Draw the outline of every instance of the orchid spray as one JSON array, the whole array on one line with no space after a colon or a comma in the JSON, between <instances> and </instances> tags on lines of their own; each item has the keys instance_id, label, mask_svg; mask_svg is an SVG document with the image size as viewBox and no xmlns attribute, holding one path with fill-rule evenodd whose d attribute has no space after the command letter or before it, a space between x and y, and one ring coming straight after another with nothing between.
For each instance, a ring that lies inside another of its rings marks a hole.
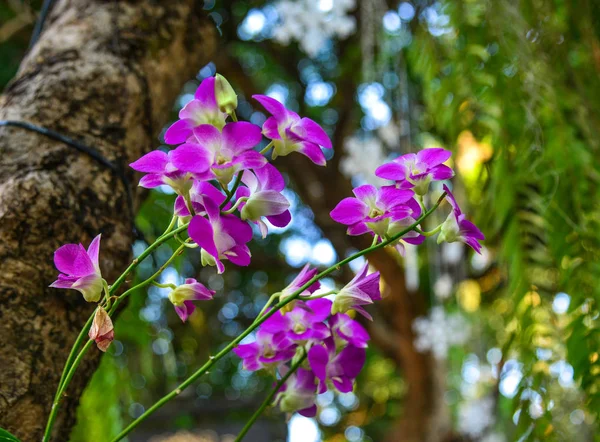
<instances>
[{"instance_id":1,"label":"orchid spray","mask_svg":"<svg viewBox=\"0 0 600 442\"><path fill-rule=\"evenodd\" d=\"M215 267L214 272L224 273L228 265L248 266L252 258L248 245L253 237L253 224L264 238L268 233L267 221L278 228L291 223L290 205L283 193L285 181L276 167L276 158L297 152L306 156L318 167L327 163L322 149L332 149L332 144L325 130L315 121L300 116L271 97L260 95L253 97L270 115L261 127L236 120L237 95L225 78L218 74L202 81L193 99L181 111L178 119L166 132L164 140L175 147L168 151L156 150L145 155L130 166L144 175L139 184L144 187L170 186L177 195L172 221L164 232L110 285L103 277L99 261L100 235L86 248L80 244L66 244L55 252L55 263L59 273L52 287L77 290L97 307L80 333L65 364L43 439L49 442L57 413L69 384L85 353L95 344L105 352L116 335L111 318L119 304L131 294L152 284L166 287L155 280L178 255L187 251L199 254L202 265ZM391 180L380 189L368 184L353 189L354 196L343 199L331 212L332 220L347 226L348 235L371 235L372 245L321 271L305 266L287 287L273 294L253 323L177 387L158 401L125 428L113 441L121 440L159 408L204 375L228 353L233 352L241 359L246 370L265 370L277 379L275 387L238 436L239 442L267 406L275 405L285 412L298 412L306 416L315 416L316 396L328 390L351 392L365 361L365 350L370 339L368 331L351 316L353 311L372 321L368 307L381 299L379 273L370 271L368 262L344 288L319 294L320 280L348 263L373 251L388 246L402 253L406 244L420 244L429 236L438 235L438 242L462 241L479 252L484 235L465 217L447 186L431 208L423 204L433 182L453 177L453 170L443 163L451 156L449 151L437 147L402 156L376 170L377 177ZM184 323L200 303L219 295L192 277L180 285L167 284L170 289L168 298ZM123 292L121 286L138 265L163 243L174 237L180 244L170 258L149 278ZM421 230L422 222L438 208L444 199L448 199L451 209L446 221L428 233ZM271 141L259 151L263 136ZM252 342L241 342L252 335Z\"/></svg>"}]
</instances>

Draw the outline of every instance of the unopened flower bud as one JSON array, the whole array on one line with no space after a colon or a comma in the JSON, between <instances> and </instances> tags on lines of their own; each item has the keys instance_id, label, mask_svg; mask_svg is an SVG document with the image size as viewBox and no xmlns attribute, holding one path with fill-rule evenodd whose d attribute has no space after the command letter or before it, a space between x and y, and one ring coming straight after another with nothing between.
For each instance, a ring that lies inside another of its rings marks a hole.
<instances>
[{"instance_id":1,"label":"unopened flower bud","mask_svg":"<svg viewBox=\"0 0 600 442\"><path fill-rule=\"evenodd\" d=\"M204 249L202 249L201 252L201 265L204 266L216 266L216 262L215 258L211 255Z\"/></svg>"},{"instance_id":2,"label":"unopened flower bud","mask_svg":"<svg viewBox=\"0 0 600 442\"><path fill-rule=\"evenodd\" d=\"M278 215L289 209L290 203L282 193L270 190L265 190L256 192L250 196L241 211L241 218L244 220L248 220L255 221L260 220L262 216L269 216Z\"/></svg>"},{"instance_id":3,"label":"unopened flower bud","mask_svg":"<svg viewBox=\"0 0 600 442\"><path fill-rule=\"evenodd\" d=\"M215 94L216 98L220 111L228 114L232 114L237 107L238 103L237 95L228 81L220 74L215 74Z\"/></svg>"},{"instance_id":4,"label":"unopened flower bud","mask_svg":"<svg viewBox=\"0 0 600 442\"><path fill-rule=\"evenodd\" d=\"M95 314L92 325L89 331L89 338L95 341L99 349L104 352L107 350L114 338L114 329L112 321L106 311L103 307L98 307Z\"/></svg>"}]
</instances>

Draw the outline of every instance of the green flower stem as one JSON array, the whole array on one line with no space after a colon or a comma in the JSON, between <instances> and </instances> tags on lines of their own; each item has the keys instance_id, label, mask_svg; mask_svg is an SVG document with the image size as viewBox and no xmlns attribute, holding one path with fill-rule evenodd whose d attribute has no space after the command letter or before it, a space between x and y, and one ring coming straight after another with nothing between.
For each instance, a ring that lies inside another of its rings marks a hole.
<instances>
[{"instance_id":1,"label":"green flower stem","mask_svg":"<svg viewBox=\"0 0 600 442\"><path fill-rule=\"evenodd\" d=\"M175 284L169 283L162 284L155 281L152 281L152 285L153 285L160 288L169 288L173 290L174 290L178 287Z\"/></svg>"},{"instance_id":2,"label":"green flower stem","mask_svg":"<svg viewBox=\"0 0 600 442\"><path fill-rule=\"evenodd\" d=\"M291 366L289 371L279 380L274 388L263 402L259 408L245 425L233 442L241 442L243 438L247 433L255 422L269 405L270 405L280 389L285 383L297 370L307 358L307 353L304 352L303 356Z\"/></svg>"},{"instance_id":3,"label":"green flower stem","mask_svg":"<svg viewBox=\"0 0 600 442\"><path fill-rule=\"evenodd\" d=\"M110 311L108 313L110 317L116 310L121 301L135 291L144 287L154 282L154 281L170 264L176 257L182 253L185 247L185 244L181 244L175 251L167 261L151 276L147 279L132 287L126 291L118 297Z\"/></svg>"},{"instance_id":4,"label":"green flower stem","mask_svg":"<svg viewBox=\"0 0 600 442\"><path fill-rule=\"evenodd\" d=\"M87 334L92 324L95 313L94 311L82 329L73 346L65 364L57 389L45 432L43 442L49 441L50 436L62 397L63 393L66 389L74 373L73 366L75 369L89 348L93 341L89 341L81 350L77 355L77 351ZM110 295L114 294L130 273L160 245L173 237L177 234L187 229L188 223L172 231L177 218L174 216L171 221L165 232L159 237L137 258L133 260L126 270L117 279L113 285L109 287L108 291ZM113 314L123 297L131 293L133 289L143 287L143 285L139 284L132 289L130 289L118 297L109 312L109 316ZM149 283L175 258L175 254L160 268L162 269L145 282ZM179 253L180 247L175 253Z\"/></svg>"},{"instance_id":5,"label":"green flower stem","mask_svg":"<svg viewBox=\"0 0 600 442\"><path fill-rule=\"evenodd\" d=\"M230 192L226 187L221 186L227 195L227 197L220 206L220 209L223 209L231 200L235 194L235 193L241 182L241 180L243 175L243 171L240 171L237 175L237 177Z\"/></svg>"},{"instance_id":6,"label":"green flower stem","mask_svg":"<svg viewBox=\"0 0 600 442\"><path fill-rule=\"evenodd\" d=\"M279 295L280 294L276 293L270 296L267 302L263 307L255 320L255 322L260 318L271 305L274 301Z\"/></svg>"},{"instance_id":7,"label":"green flower stem","mask_svg":"<svg viewBox=\"0 0 600 442\"><path fill-rule=\"evenodd\" d=\"M43 442L47 442L50 440L52 428L61 402L66 388L70 382L87 350L95 341L89 339L71 366L62 384L62 388L59 388L55 397L42 441Z\"/></svg>"},{"instance_id":8,"label":"green flower stem","mask_svg":"<svg viewBox=\"0 0 600 442\"><path fill-rule=\"evenodd\" d=\"M187 230L189 223L187 223L171 231L165 233L156 239L154 243L141 253L139 257L133 260L126 270L120 275L114 283L110 287L109 292L112 296L122 284L130 273L157 248L163 243L172 238L179 233Z\"/></svg>"},{"instance_id":9,"label":"green flower stem","mask_svg":"<svg viewBox=\"0 0 600 442\"><path fill-rule=\"evenodd\" d=\"M425 207L424 201L424 197L423 195L419 195L418 197L418 201L423 213L427 212L426 205Z\"/></svg>"},{"instance_id":10,"label":"green flower stem","mask_svg":"<svg viewBox=\"0 0 600 442\"><path fill-rule=\"evenodd\" d=\"M430 237L436 234L441 230L442 226L441 224L434 229L430 231L424 231L418 228L415 228L415 231L420 234L427 237Z\"/></svg>"},{"instance_id":11,"label":"green flower stem","mask_svg":"<svg viewBox=\"0 0 600 442\"><path fill-rule=\"evenodd\" d=\"M332 290L325 293L314 295L306 297L300 297L301 300L311 300L323 298L334 294L338 293L338 290Z\"/></svg>"},{"instance_id":12,"label":"green flower stem","mask_svg":"<svg viewBox=\"0 0 600 442\"><path fill-rule=\"evenodd\" d=\"M59 383L59 388L57 391L47 426L43 442L48 441L52 427L56 418L57 412L64 393L70 382L77 368L83 357L94 341L90 339L79 353L74 361L62 383ZM109 317L113 315L121 301L131 293L152 283L156 285L163 286L153 282L168 266L178 255L180 255L185 247L184 245L180 245L172 255L151 277L129 289L119 296L108 313ZM90 328L86 324L77 341L82 340L85 335L83 331ZM76 341L76 345L72 348L72 354L79 345ZM93 314L88 321L90 325L93 319ZM171 285L166 283L166 286ZM66 364L65 369L68 368Z\"/></svg>"},{"instance_id":13,"label":"green flower stem","mask_svg":"<svg viewBox=\"0 0 600 442\"><path fill-rule=\"evenodd\" d=\"M241 203L247 201L248 199L248 197L241 197L237 199L233 206L229 209L222 212L224 214L232 214L238 208Z\"/></svg>"},{"instance_id":14,"label":"green flower stem","mask_svg":"<svg viewBox=\"0 0 600 442\"><path fill-rule=\"evenodd\" d=\"M140 416L132 422L120 433L111 442L116 442L122 439L152 414L166 403L176 397L186 388L210 370L214 364L224 357L234 348L247 336L274 314L286 305L296 299L307 289L313 284L336 270L340 269L344 265L362 256L384 247L397 240L415 228L437 208L446 195L444 192L435 204L414 223L402 231L380 243L358 252L344 259L316 275L292 294L279 301L274 308L268 311L254 322L242 333L214 356L210 356L209 360L175 389L166 395L149 408Z\"/></svg>"},{"instance_id":15,"label":"green flower stem","mask_svg":"<svg viewBox=\"0 0 600 442\"><path fill-rule=\"evenodd\" d=\"M59 392L63 385L68 372L73 361L76 357L76 352L87 335L88 332L91 327L96 310L95 308L86 323L82 329L73 346L65 364L58 386L55 396L54 401L56 401L59 396Z\"/></svg>"},{"instance_id":16,"label":"green flower stem","mask_svg":"<svg viewBox=\"0 0 600 442\"><path fill-rule=\"evenodd\" d=\"M264 155L273 147L274 143L275 142L271 141L259 152L263 155Z\"/></svg>"}]
</instances>

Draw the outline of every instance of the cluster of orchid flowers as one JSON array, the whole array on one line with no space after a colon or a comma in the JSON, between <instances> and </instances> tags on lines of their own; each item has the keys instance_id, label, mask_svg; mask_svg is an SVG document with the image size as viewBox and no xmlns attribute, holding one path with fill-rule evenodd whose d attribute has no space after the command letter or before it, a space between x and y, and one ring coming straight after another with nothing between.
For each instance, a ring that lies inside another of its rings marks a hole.
<instances>
[{"instance_id":1,"label":"cluster of orchid flowers","mask_svg":"<svg viewBox=\"0 0 600 442\"><path fill-rule=\"evenodd\" d=\"M170 186L176 194L173 223L188 230L188 240L177 238L183 245L200 249L202 265L215 266L218 273L225 272L224 260L239 266L248 266L252 258L248 244L253 236L253 224L264 238L268 233L267 220L272 226L283 227L291 222L290 203L282 193L286 184L281 174L264 155L270 152L272 160L296 151L322 167L326 162L322 149L333 147L325 131L316 122L298 115L273 98L262 95L253 96L271 115L261 127L247 122L238 122L236 116L237 96L225 78L218 74L202 81L193 98L179 113L179 118L165 133L165 143L178 146L168 152L155 149L130 165L133 169L144 174L140 181L142 187ZM261 315L269 316L257 329L254 342L238 345L234 350L247 370L264 370L282 376L294 368L280 388L276 400L283 411L298 411L308 416L316 414L315 397L331 386L341 392L349 392L364 364L369 333L351 316L356 312L371 320L364 307L380 299L379 272L370 273L366 263L351 282L335 293L315 294L319 287L317 271L306 266L287 288L273 295L281 301L291 297L290 302L276 309L267 305ZM462 241L479 253L484 236L462 213L449 189L443 186L452 209L445 222L429 233L416 226L425 213L424 198L432 181L447 180L453 176L453 170L445 164L451 153L439 147L402 156L378 168L375 175L394 183L380 188L364 184L353 190L355 197L342 200L331 213L333 220L348 226L348 235L372 234L374 245L385 242L403 253L405 244L421 244L425 238L439 232L438 241ZM87 250L80 244L67 244L55 251L54 262L60 274L51 287L76 289L82 293L86 301L99 303L88 335L104 352L114 338L113 324L106 310L111 303L110 288L102 276L99 265L100 234L92 242ZM184 323L196 308L195 301L212 299L215 293L193 278L178 286L170 285L168 298ZM259 152L263 136L271 141Z\"/></svg>"},{"instance_id":2,"label":"cluster of orchid flowers","mask_svg":"<svg viewBox=\"0 0 600 442\"><path fill-rule=\"evenodd\" d=\"M297 411L304 416L313 417L317 409L315 403L317 394L324 393L330 383L339 392L346 393L353 390L354 381L363 367L366 356L365 349L370 338L364 327L345 313L352 308L370 318L361 306L381 299L379 272L368 274L368 264L365 264L355 277L337 293L333 301L318 295L310 296L321 287L318 281L310 285L293 301L284 308L277 311L261 324L256 334L256 341L240 345L233 350L243 361L243 366L246 370L255 371L263 369L280 375L291 369L285 364L298 359L307 358L307 367L298 369L281 388L276 399L282 411L289 412ZM277 294L280 299L285 299L309 283L317 273L317 269L310 269L307 264L293 281L281 292Z\"/></svg>"}]
</instances>

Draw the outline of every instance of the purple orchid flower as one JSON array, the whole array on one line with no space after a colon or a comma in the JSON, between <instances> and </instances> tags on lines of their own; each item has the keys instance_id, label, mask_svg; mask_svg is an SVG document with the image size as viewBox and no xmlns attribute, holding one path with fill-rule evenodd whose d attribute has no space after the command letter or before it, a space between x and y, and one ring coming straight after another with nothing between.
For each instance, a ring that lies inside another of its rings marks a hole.
<instances>
[{"instance_id":1,"label":"purple orchid flower","mask_svg":"<svg viewBox=\"0 0 600 442\"><path fill-rule=\"evenodd\" d=\"M387 234L391 237L399 233L415 223L422 213L421 205L413 198L406 203L409 210L409 213L403 218L394 219L389 225ZM399 239L392 244L400 254L401 256L405 256L405 244L418 245L423 243L426 237L413 230L411 230L405 234Z\"/></svg>"},{"instance_id":2,"label":"purple orchid flower","mask_svg":"<svg viewBox=\"0 0 600 442\"><path fill-rule=\"evenodd\" d=\"M174 145L186 142L193 133L193 130L197 127L204 124L211 125L220 130L225 126L227 114L220 110L215 91L215 77L209 77L202 81L195 93L194 98L189 102L180 110L179 115L180 119L170 126L165 133L164 137L166 143Z\"/></svg>"},{"instance_id":3,"label":"purple orchid flower","mask_svg":"<svg viewBox=\"0 0 600 442\"><path fill-rule=\"evenodd\" d=\"M275 401L279 406L280 410L284 412L297 412L306 417L315 417L317 410L315 403L317 391L317 385L315 375L309 370L299 368L296 373L292 374L278 392Z\"/></svg>"},{"instance_id":4,"label":"purple orchid flower","mask_svg":"<svg viewBox=\"0 0 600 442\"><path fill-rule=\"evenodd\" d=\"M173 155L173 150L167 153L159 150L155 150L143 156L136 161L130 164L130 167L139 172L147 173L139 182L140 186L146 188L154 188L163 185L169 185L178 195L185 195L192 186L192 181L197 175L179 169L172 163ZM195 170L204 173L209 169L210 164L205 160L203 165L200 158L197 164Z\"/></svg>"},{"instance_id":5,"label":"purple orchid flower","mask_svg":"<svg viewBox=\"0 0 600 442\"><path fill-rule=\"evenodd\" d=\"M366 348L370 337L365 328L359 323L346 314L338 313L330 318L329 322L333 334L338 337L357 348Z\"/></svg>"},{"instance_id":6,"label":"purple orchid flower","mask_svg":"<svg viewBox=\"0 0 600 442\"><path fill-rule=\"evenodd\" d=\"M280 300L286 299L287 297L291 296L309 281L317 274L318 269L310 269L310 265L306 264L290 284L281 291L275 294L278 294ZM299 296L308 296L310 295L320 288L320 282L316 281L303 291ZM296 303L296 301L293 301L284 306L280 311L284 313L291 311Z\"/></svg>"},{"instance_id":7,"label":"purple orchid flower","mask_svg":"<svg viewBox=\"0 0 600 442\"><path fill-rule=\"evenodd\" d=\"M215 203L219 208L226 198L226 197L220 190L208 182L195 180L189 192L189 196L191 204L196 215L206 216L206 210L204 206L204 200L208 199ZM184 197L178 196L175 201L174 208L174 214L183 219L183 222L189 222L192 215L186 202ZM231 203L229 202L222 208L225 210L231 209Z\"/></svg>"},{"instance_id":8,"label":"purple orchid flower","mask_svg":"<svg viewBox=\"0 0 600 442\"><path fill-rule=\"evenodd\" d=\"M263 238L267 236L268 228L261 218L266 217L269 222L277 227L284 227L288 225L291 220L291 215L288 209L290 204L286 197L281 194L285 187L284 179L277 169L272 165L268 163L261 168L253 171L244 171L242 178L242 182L248 187L239 187L236 193L236 199L243 198L247 198L247 200L239 204L241 220L249 220L258 224L260 230Z\"/></svg>"},{"instance_id":9,"label":"purple orchid flower","mask_svg":"<svg viewBox=\"0 0 600 442\"><path fill-rule=\"evenodd\" d=\"M255 342L239 345L232 351L243 360L243 367L247 370L252 371L256 371L264 368L272 370L283 363L291 359L296 354L296 345L287 337L285 332L270 333L260 328L257 333Z\"/></svg>"},{"instance_id":10,"label":"purple orchid flower","mask_svg":"<svg viewBox=\"0 0 600 442\"><path fill-rule=\"evenodd\" d=\"M451 168L442 163L450 158L451 152L442 148L430 148L419 151L417 154L411 153L403 155L395 159L391 162L384 164L377 169L375 173L378 177L410 185L418 195L425 195L428 191L429 185L431 181L437 181L451 178L454 174Z\"/></svg>"},{"instance_id":11,"label":"purple orchid flower","mask_svg":"<svg viewBox=\"0 0 600 442\"><path fill-rule=\"evenodd\" d=\"M205 181L215 179L226 186L237 172L249 169L257 169L263 167L267 161L265 157L253 149L260 141L262 137L259 126L245 122L227 123L220 132L216 127L209 125L201 125L193 129L194 138L176 148L172 153L173 164L180 170L191 173L197 174L197 179Z\"/></svg>"},{"instance_id":12,"label":"purple orchid flower","mask_svg":"<svg viewBox=\"0 0 600 442\"><path fill-rule=\"evenodd\" d=\"M310 270L310 265L306 264L294 279L281 292L280 298L284 298L291 295L302 287L316 275L318 270L315 268ZM300 296L308 296L313 293L320 288L320 282L316 281L300 294Z\"/></svg>"},{"instance_id":13,"label":"purple orchid flower","mask_svg":"<svg viewBox=\"0 0 600 442\"><path fill-rule=\"evenodd\" d=\"M209 198L203 198L203 203L208 219L200 215L194 216L190 222L188 229L189 236L202 248L201 255L203 265L216 265L219 274L223 273L225 269L221 260L225 258L239 266L248 266L252 257L247 244L252 238L252 229L247 223L232 215L222 215L218 205Z\"/></svg>"},{"instance_id":14,"label":"purple orchid flower","mask_svg":"<svg viewBox=\"0 0 600 442\"><path fill-rule=\"evenodd\" d=\"M438 244L442 242L453 242L458 241L463 242L472 248L481 255L481 245L479 241L485 240L485 236L473 223L466 219L465 215L461 211L453 195L447 186L443 185L444 190L447 194L447 198L453 209L444 222L441 227L441 231L437 239Z\"/></svg>"},{"instance_id":15,"label":"purple orchid flower","mask_svg":"<svg viewBox=\"0 0 600 442\"><path fill-rule=\"evenodd\" d=\"M191 278L187 278L184 284L179 285L169 293L168 297L174 307L176 312L183 322L185 322L191 314L195 311L196 307L193 301L200 300L210 300L216 292L208 289L202 284L195 279Z\"/></svg>"},{"instance_id":16,"label":"purple orchid flower","mask_svg":"<svg viewBox=\"0 0 600 442\"><path fill-rule=\"evenodd\" d=\"M330 336L330 332L329 327L324 323L330 314L332 302L330 300L321 298L304 302L300 301L290 312L283 314L281 310L277 312L261 325L261 329L274 333L278 331L284 331L289 339L297 343L305 343L309 341L321 341ZM300 302L305 305L299 305Z\"/></svg>"},{"instance_id":17,"label":"purple orchid flower","mask_svg":"<svg viewBox=\"0 0 600 442\"><path fill-rule=\"evenodd\" d=\"M364 365L366 358L366 353L364 348L359 348L351 345L345 346L337 355L334 341L330 338L325 341L325 346L321 345L316 345L311 348L308 353L309 365L320 382L320 393L326 391L326 383L329 379L338 391L345 393L352 391L354 381Z\"/></svg>"},{"instance_id":18,"label":"purple orchid flower","mask_svg":"<svg viewBox=\"0 0 600 442\"><path fill-rule=\"evenodd\" d=\"M264 95L252 95L272 116L267 119L263 125L262 130L263 134L273 142L273 160L278 156L285 156L293 152L298 152L303 154L316 164L322 166L326 165L326 159L319 146L329 149L333 147L331 141L321 126L309 118L302 118L294 112L285 108L279 101Z\"/></svg>"},{"instance_id":19,"label":"purple orchid flower","mask_svg":"<svg viewBox=\"0 0 600 442\"><path fill-rule=\"evenodd\" d=\"M57 249L54 254L54 262L56 267L59 271L58 279L51 284L50 287L58 288L73 289L80 291L87 302L95 302L99 301L102 294L104 282L99 266L99 252L101 235L97 235L92 241L86 251L82 244L66 244Z\"/></svg>"},{"instance_id":20,"label":"purple orchid flower","mask_svg":"<svg viewBox=\"0 0 600 442\"><path fill-rule=\"evenodd\" d=\"M412 208L407 205L415 193L411 190L398 189L393 186L385 186L378 190L372 185L366 184L353 189L356 198L349 197L342 200L330 213L331 218L335 221L349 226L347 233L354 236L370 232L377 235L381 238L386 238L389 234L390 223L394 223L407 217L412 213Z\"/></svg>"},{"instance_id":21,"label":"purple orchid flower","mask_svg":"<svg viewBox=\"0 0 600 442\"><path fill-rule=\"evenodd\" d=\"M372 321L372 317L365 310L362 306L370 304L381 299L380 288L379 289L380 277L379 272L372 273L367 276L369 264L365 264L352 280L338 292L334 299L332 306L331 313L344 313L351 308Z\"/></svg>"}]
</instances>

